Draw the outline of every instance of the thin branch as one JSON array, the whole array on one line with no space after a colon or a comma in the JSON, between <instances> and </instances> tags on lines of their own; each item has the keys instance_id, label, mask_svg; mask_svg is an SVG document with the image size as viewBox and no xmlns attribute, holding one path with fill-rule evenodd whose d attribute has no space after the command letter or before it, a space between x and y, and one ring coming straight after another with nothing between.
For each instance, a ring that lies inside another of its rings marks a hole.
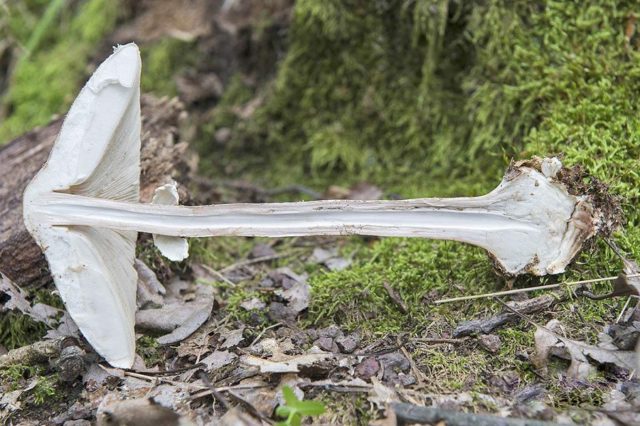
<instances>
[{"instance_id":1,"label":"thin branch","mask_svg":"<svg viewBox=\"0 0 640 426\"><path fill-rule=\"evenodd\" d=\"M470 300L500 296L523 293L535 291L559 288L563 286L570 286L616 280L619 276L612 276L608 277L593 279L559 283L539 286L519 289L509 290L497 292L451 298L438 300L433 303L435 304L442 304L446 303ZM640 277L640 274L630 274L626 277Z\"/></svg>"}]
</instances>

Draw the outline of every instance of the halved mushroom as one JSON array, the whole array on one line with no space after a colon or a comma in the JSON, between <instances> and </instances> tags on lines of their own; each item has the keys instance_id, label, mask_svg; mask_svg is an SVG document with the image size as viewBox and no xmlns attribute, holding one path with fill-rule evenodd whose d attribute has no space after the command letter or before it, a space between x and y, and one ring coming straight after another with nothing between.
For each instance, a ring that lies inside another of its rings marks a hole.
<instances>
[{"instance_id":1,"label":"halved mushroom","mask_svg":"<svg viewBox=\"0 0 640 426\"><path fill-rule=\"evenodd\" d=\"M45 253L54 279L68 310L89 342L111 365L128 368L133 364L135 347L134 328L136 276L133 266L137 232L152 232L160 249L175 260L186 255L186 242L177 238L227 235L276 237L316 235L360 235L417 237L454 240L479 246L487 250L504 273L514 275L526 273L540 275L562 273L585 241L597 232L600 225L600 213L588 195L572 195L556 177L562 166L555 158L517 164L510 168L497 188L484 196L469 198L429 198L394 201L353 201L337 200L285 203L216 205L195 207L177 206L177 196L170 186L159 189L152 204L139 204L140 142L139 78L141 65L137 46L130 44L118 48L96 71L73 104L47 163L26 189L24 199L25 224Z\"/></svg>"}]
</instances>

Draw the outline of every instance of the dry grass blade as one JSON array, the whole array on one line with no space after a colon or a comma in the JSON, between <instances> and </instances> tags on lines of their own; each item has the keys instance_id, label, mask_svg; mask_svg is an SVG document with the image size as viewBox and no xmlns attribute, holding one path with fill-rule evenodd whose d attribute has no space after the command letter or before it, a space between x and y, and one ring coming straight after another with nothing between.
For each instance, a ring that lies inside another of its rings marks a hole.
<instances>
[{"instance_id":1,"label":"dry grass blade","mask_svg":"<svg viewBox=\"0 0 640 426\"><path fill-rule=\"evenodd\" d=\"M608 277L593 279L559 283L526 288L509 290L497 292L487 293L477 295L463 296L452 298L436 300L433 304L440 304L456 302L470 300L493 297L523 293L541 290L546 290L558 288L565 286L571 286L617 280L619 276L612 276ZM640 277L640 274L628 274L627 277Z\"/></svg>"}]
</instances>

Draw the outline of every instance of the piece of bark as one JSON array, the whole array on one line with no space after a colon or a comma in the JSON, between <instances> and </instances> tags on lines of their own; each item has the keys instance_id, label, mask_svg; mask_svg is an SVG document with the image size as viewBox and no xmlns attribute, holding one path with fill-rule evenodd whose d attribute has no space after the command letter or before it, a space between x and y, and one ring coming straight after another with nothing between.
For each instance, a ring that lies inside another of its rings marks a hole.
<instances>
[{"instance_id":1,"label":"piece of bark","mask_svg":"<svg viewBox=\"0 0 640 426\"><path fill-rule=\"evenodd\" d=\"M47 125L33 130L0 148L0 272L22 287L39 287L49 283L51 278L46 261L40 249L27 231L23 223L22 208L23 192L26 186L46 161L62 124L62 117ZM180 117L184 112L183 106L175 99L159 99L144 94L141 99L142 111L141 192L141 201L149 202L155 189L172 178L183 184L187 183L190 173L195 167L193 159L186 154L187 143L178 141L177 127ZM187 199L184 187L180 187L181 202Z\"/></svg>"},{"instance_id":2,"label":"piece of bark","mask_svg":"<svg viewBox=\"0 0 640 426\"><path fill-rule=\"evenodd\" d=\"M517 321L522 318L514 312L510 311L506 311L495 316L478 320L472 320L464 322L457 327L453 333L453 338L459 338L479 334L488 334L500 327L508 323ZM510 307L521 314L529 315L549 308L567 297L561 292L555 292L519 302L509 302Z\"/></svg>"},{"instance_id":3,"label":"piece of bark","mask_svg":"<svg viewBox=\"0 0 640 426\"><path fill-rule=\"evenodd\" d=\"M402 403L392 403L391 407L396 416L398 425L413 424L445 424L448 426L464 426L468 425L481 426L548 426L557 425L557 423L550 422L531 419L509 418L496 416L487 414L477 414L460 412L433 407L422 407L410 404Z\"/></svg>"},{"instance_id":4,"label":"piece of bark","mask_svg":"<svg viewBox=\"0 0 640 426\"><path fill-rule=\"evenodd\" d=\"M59 357L65 338L58 338L51 340L41 340L29 345L14 349L8 352L7 354L0 356L0 368L2 368L13 365L33 365L49 361L50 359Z\"/></svg>"}]
</instances>

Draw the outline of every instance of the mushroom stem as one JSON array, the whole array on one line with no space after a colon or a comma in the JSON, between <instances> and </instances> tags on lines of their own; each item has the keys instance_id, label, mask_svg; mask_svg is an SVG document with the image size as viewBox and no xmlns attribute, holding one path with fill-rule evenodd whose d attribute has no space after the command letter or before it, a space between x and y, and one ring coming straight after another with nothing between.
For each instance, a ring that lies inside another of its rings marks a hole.
<instances>
[{"instance_id":1,"label":"mushroom stem","mask_svg":"<svg viewBox=\"0 0 640 426\"><path fill-rule=\"evenodd\" d=\"M532 224L507 216L501 212L490 210L491 202L486 197L450 199L419 199L395 201L358 201L334 200L303 202L251 204L227 204L203 206L171 206L135 203L93 198L69 194L54 194L42 210L50 217L52 226L79 225L145 232L162 235L188 237L243 236L279 237L325 235L356 235L422 237L436 239L448 239L481 245L488 232L520 232L524 234L538 231Z\"/></svg>"},{"instance_id":2,"label":"mushroom stem","mask_svg":"<svg viewBox=\"0 0 640 426\"><path fill-rule=\"evenodd\" d=\"M495 190L483 196L454 198L428 198L393 201L326 200L322 201L255 204L226 204L195 207L127 202L62 192L53 192L42 196L33 207L49 226L77 226L152 233L158 235L181 237L240 236L278 237L324 235L356 235L418 237L459 241L482 247L493 256L498 266L507 274L533 273L539 275L562 272L584 241L596 231L597 225L592 208L586 199L570 195L562 183L531 167L523 166L511 170Z\"/></svg>"}]
</instances>

